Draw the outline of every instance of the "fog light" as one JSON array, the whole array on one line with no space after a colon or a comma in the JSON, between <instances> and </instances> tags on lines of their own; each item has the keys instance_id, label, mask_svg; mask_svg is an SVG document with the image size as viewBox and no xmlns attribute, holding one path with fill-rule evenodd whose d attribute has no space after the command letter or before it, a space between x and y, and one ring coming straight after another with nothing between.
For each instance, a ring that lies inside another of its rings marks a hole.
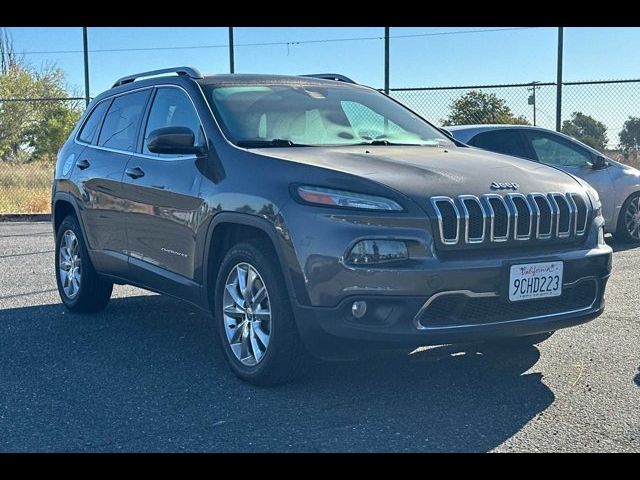
<instances>
[{"instance_id":1,"label":"fog light","mask_svg":"<svg viewBox=\"0 0 640 480\"><path fill-rule=\"evenodd\" d=\"M354 245L347 257L347 263L358 265L368 265L384 263L405 260L409 258L408 250L404 241L392 240L375 240L363 240Z\"/></svg>"},{"instance_id":2,"label":"fog light","mask_svg":"<svg viewBox=\"0 0 640 480\"><path fill-rule=\"evenodd\" d=\"M367 310L367 303L364 301L355 301L352 305L351 309L352 313L352 314L356 319L360 319L366 314Z\"/></svg>"}]
</instances>

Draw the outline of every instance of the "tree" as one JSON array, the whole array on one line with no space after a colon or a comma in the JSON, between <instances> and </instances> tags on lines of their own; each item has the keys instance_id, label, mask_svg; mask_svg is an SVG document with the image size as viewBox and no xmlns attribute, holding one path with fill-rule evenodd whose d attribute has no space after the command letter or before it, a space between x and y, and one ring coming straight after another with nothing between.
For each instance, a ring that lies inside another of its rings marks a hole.
<instances>
[{"instance_id":1,"label":"tree","mask_svg":"<svg viewBox=\"0 0 640 480\"><path fill-rule=\"evenodd\" d=\"M24 99L62 98L69 96L65 87L64 72L54 66L45 66L37 70L25 63L21 58L12 54L7 57L12 60L2 62L4 70L0 70L0 99L6 99L0 102L0 161L19 162L43 159L53 159L80 116L82 110L79 102L58 100L44 101L24 101ZM4 42L5 34L0 30L0 45ZM4 46L2 52L7 56L7 51Z\"/></svg>"},{"instance_id":2,"label":"tree","mask_svg":"<svg viewBox=\"0 0 640 480\"><path fill-rule=\"evenodd\" d=\"M562 132L602 152L606 148L608 140L606 134L607 127L601 122L588 115L578 112L573 112L570 120L565 120L562 125Z\"/></svg>"},{"instance_id":3,"label":"tree","mask_svg":"<svg viewBox=\"0 0 640 480\"><path fill-rule=\"evenodd\" d=\"M6 74L9 69L17 64L18 60L14 49L12 36L6 31L6 28L0 28L0 74Z\"/></svg>"},{"instance_id":4,"label":"tree","mask_svg":"<svg viewBox=\"0 0 640 480\"><path fill-rule=\"evenodd\" d=\"M507 105L505 100L500 98L493 93L487 93L476 90L474 89L451 103L449 116L442 122L444 126L454 125L475 124L529 124L525 117L515 115Z\"/></svg>"},{"instance_id":5,"label":"tree","mask_svg":"<svg viewBox=\"0 0 640 480\"><path fill-rule=\"evenodd\" d=\"M630 116L625 122L619 135L620 145L623 150L637 150L640 144L640 117L634 117Z\"/></svg>"}]
</instances>

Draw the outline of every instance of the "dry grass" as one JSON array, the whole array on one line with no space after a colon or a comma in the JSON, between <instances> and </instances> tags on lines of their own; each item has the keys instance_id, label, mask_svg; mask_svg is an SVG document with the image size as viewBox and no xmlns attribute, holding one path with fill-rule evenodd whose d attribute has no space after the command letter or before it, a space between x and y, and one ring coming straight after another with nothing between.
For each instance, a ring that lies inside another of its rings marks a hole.
<instances>
[{"instance_id":1,"label":"dry grass","mask_svg":"<svg viewBox=\"0 0 640 480\"><path fill-rule=\"evenodd\" d=\"M0 162L0 213L50 213L50 198L54 167L52 162L33 162L21 164L13 164Z\"/></svg>"}]
</instances>

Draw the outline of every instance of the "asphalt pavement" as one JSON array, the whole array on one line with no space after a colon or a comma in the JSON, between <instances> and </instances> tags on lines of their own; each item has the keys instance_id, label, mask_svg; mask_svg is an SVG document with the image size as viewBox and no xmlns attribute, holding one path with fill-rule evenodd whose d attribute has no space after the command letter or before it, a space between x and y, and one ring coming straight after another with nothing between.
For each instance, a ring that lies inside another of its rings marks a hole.
<instances>
[{"instance_id":1,"label":"asphalt pavement","mask_svg":"<svg viewBox=\"0 0 640 480\"><path fill-rule=\"evenodd\" d=\"M557 332L543 344L518 351L484 352L471 346L427 348L416 352L384 352L356 362L338 363L314 362L298 382L270 389L246 385L230 373L215 339L212 320L185 303L129 286L116 286L109 308L96 315L72 315L61 306L55 284L53 235L49 223L0 223L0 451L109 451L250 451L444 452L453 451L640 451L640 249L614 244L614 271L607 290L606 314L587 324Z\"/></svg>"}]
</instances>

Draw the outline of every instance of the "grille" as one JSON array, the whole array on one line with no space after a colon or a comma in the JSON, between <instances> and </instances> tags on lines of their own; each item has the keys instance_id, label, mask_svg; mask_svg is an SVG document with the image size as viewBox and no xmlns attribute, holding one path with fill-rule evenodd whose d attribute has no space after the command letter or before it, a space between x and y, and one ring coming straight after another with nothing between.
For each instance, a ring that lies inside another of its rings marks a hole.
<instances>
[{"instance_id":1,"label":"grille","mask_svg":"<svg viewBox=\"0 0 640 480\"><path fill-rule=\"evenodd\" d=\"M533 317L558 314L576 310L587 309L594 304L597 294L597 282L590 278L571 287L565 287L562 295L557 297L522 301L510 303L498 297L489 297L475 298L462 294L454 293L438 297L421 313L418 319L421 326L425 328L434 328L467 325L476 325L522 319Z\"/></svg>"},{"instance_id":2,"label":"grille","mask_svg":"<svg viewBox=\"0 0 640 480\"><path fill-rule=\"evenodd\" d=\"M480 244L489 245L501 242L542 241L566 239L577 239L585 235L589 216L589 207L583 196L577 193L552 193L532 193L525 195L518 193L510 193L504 196L497 194L488 194L478 197L471 195L461 195L455 198L443 196L431 197L431 202L436 214L438 233L436 237L442 245L453 247L468 244Z\"/></svg>"}]
</instances>

